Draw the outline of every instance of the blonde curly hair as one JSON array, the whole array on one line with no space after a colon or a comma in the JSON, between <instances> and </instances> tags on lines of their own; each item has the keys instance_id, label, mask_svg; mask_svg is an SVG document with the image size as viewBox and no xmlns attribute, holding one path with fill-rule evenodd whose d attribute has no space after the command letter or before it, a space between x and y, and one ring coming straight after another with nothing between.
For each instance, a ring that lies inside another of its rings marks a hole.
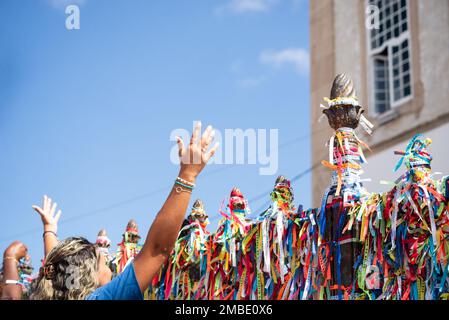
<instances>
[{"instance_id":1,"label":"blonde curly hair","mask_svg":"<svg viewBox=\"0 0 449 320\"><path fill-rule=\"evenodd\" d=\"M45 264L41 268L37 279L32 290L31 299L38 300L83 300L99 286L97 273L98 271L99 253L96 245L81 237L71 237L60 242L50 252L46 258Z\"/></svg>"}]
</instances>

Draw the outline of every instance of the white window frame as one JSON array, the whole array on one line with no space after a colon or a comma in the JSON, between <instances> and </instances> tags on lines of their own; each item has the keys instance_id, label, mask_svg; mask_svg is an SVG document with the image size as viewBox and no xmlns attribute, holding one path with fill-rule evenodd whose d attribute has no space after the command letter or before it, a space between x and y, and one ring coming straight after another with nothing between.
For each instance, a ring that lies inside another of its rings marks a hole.
<instances>
[{"instance_id":1,"label":"white window frame","mask_svg":"<svg viewBox=\"0 0 449 320\"><path fill-rule=\"evenodd\" d=\"M378 48L372 49L371 29L366 28L367 39L366 44L368 55L367 64L368 62L368 82L374 90L370 90L369 102L374 107L369 109L369 113L376 117L380 117L384 115L389 115L396 112L395 109L413 99L414 95L413 80L414 78L412 64L413 59L412 52L412 45L410 27L411 29L410 8L410 0L406 0L407 24L407 30L403 32L397 37L392 37L391 39L387 40ZM396 101L394 99L394 92L393 69L392 58L393 60L392 49L393 46L400 46L403 41L408 40L409 64L410 86L410 94ZM381 113L377 112L375 105L376 100L375 91L374 56L378 55L385 50L387 48L388 56L388 71L389 97L390 109ZM370 5L370 0L365 0L365 8Z\"/></svg>"}]
</instances>

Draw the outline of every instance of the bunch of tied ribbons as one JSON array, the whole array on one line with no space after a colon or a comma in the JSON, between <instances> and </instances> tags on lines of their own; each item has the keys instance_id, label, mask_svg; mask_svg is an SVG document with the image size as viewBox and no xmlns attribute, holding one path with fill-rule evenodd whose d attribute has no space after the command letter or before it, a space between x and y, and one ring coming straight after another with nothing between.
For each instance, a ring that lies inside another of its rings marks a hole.
<instances>
[{"instance_id":1,"label":"bunch of tied ribbons","mask_svg":"<svg viewBox=\"0 0 449 320\"><path fill-rule=\"evenodd\" d=\"M191 212L189 216L184 222L170 258L164 266L161 271L153 280L149 295L151 299L161 298L166 300L171 299L187 300L193 299L198 290L201 275L205 273L203 269L207 264L206 258L208 251L208 244L210 235L206 228L209 223L208 217L205 211L202 201L198 199L194 204Z\"/></svg>"},{"instance_id":2,"label":"bunch of tied ribbons","mask_svg":"<svg viewBox=\"0 0 449 320\"><path fill-rule=\"evenodd\" d=\"M358 213L362 220L360 239L363 245L355 267L357 274L355 281L365 297L372 299L391 299L414 300L447 298L448 286L447 272L448 266L449 244L448 240L449 226L448 200L444 187L447 183L447 177L440 181L433 180L430 165L432 158L426 147L431 143L430 139L424 139L418 134L410 142L404 152L396 152L402 156L396 167L395 172L405 163L406 171L395 183L394 187L390 191L380 195L373 195L371 200L363 204Z\"/></svg>"},{"instance_id":3,"label":"bunch of tied ribbons","mask_svg":"<svg viewBox=\"0 0 449 320\"><path fill-rule=\"evenodd\" d=\"M308 274L302 294L302 299L430 299L447 298L448 286L447 276L449 248L447 238L449 227L448 199L444 189L447 184L447 177L439 182L433 181L430 168L431 157L426 148L431 141L415 135L404 152L400 152L402 157L395 169L396 170L404 163L407 170L396 182L392 190L382 194L368 193L356 183L351 185L356 195L357 202L346 202L347 197L338 197L338 181L326 191L322 207L317 217L319 233L317 247L314 246L312 237L310 249L317 259L312 259L312 272ZM327 222L330 217L334 219L331 227ZM342 190L349 186L344 182Z\"/></svg>"},{"instance_id":4,"label":"bunch of tied ribbons","mask_svg":"<svg viewBox=\"0 0 449 320\"><path fill-rule=\"evenodd\" d=\"M295 222L296 212L293 203L293 194L290 181L280 175L276 181L275 186L271 194L271 206L257 217L242 242L243 260L238 272L238 290L237 299L277 299L291 297L295 294L292 268L296 267L296 254L292 254L295 248L297 229Z\"/></svg>"},{"instance_id":5,"label":"bunch of tied ribbons","mask_svg":"<svg viewBox=\"0 0 449 320\"><path fill-rule=\"evenodd\" d=\"M237 299L237 289L239 278L242 268L243 253L242 248L242 241L251 226L246 217L250 212L248 204L242 193L238 188L234 188L231 192L228 204L225 211L220 210L220 214L224 217L219 221L217 230L211 237L209 244L209 252L206 263L206 273L200 283L197 298L228 300L233 300Z\"/></svg>"},{"instance_id":6,"label":"bunch of tied ribbons","mask_svg":"<svg viewBox=\"0 0 449 320\"><path fill-rule=\"evenodd\" d=\"M34 269L32 266L30 258L28 256L19 260L18 268L19 274L19 285L21 285L23 294L26 297L28 297L30 292L31 285L33 281L37 275L33 275L33 271Z\"/></svg>"},{"instance_id":7,"label":"bunch of tied ribbons","mask_svg":"<svg viewBox=\"0 0 449 320\"><path fill-rule=\"evenodd\" d=\"M353 266L357 255L360 249L360 243L358 236L360 225L360 219L357 215L358 210L370 200L370 195L363 186L361 176L363 172L361 165L366 162L362 148L368 146L357 137L354 128L342 127L337 129L329 142L329 161L321 161L324 165L332 170L331 184L326 190L323 197L321 207L316 216L308 216L312 226L311 231L314 237L310 242L310 247L306 251L311 254L310 261L301 296L302 299L353 299L358 296L353 283Z\"/></svg>"},{"instance_id":8,"label":"bunch of tied ribbons","mask_svg":"<svg viewBox=\"0 0 449 320\"><path fill-rule=\"evenodd\" d=\"M157 299L161 300L168 299L233 299L235 279L239 268L238 263L241 259L241 240L249 228L246 217L249 213L249 208L246 200L238 188L234 188L231 192L230 198L225 210L219 210L223 217L219 222L217 230L214 234L210 234L205 228L209 222L201 200L197 200L194 204L190 216L186 219L180 232L174 248L167 262L153 280L147 295L149 299Z\"/></svg>"},{"instance_id":9,"label":"bunch of tied ribbons","mask_svg":"<svg viewBox=\"0 0 449 320\"><path fill-rule=\"evenodd\" d=\"M343 201L345 206L352 206L359 202L361 197L367 195L367 191L363 188L361 176L363 172L361 164L366 162L362 147L369 148L366 144L357 137L354 129L342 127L336 130L335 134L330 138L329 145L329 161L322 160L322 164L332 170L331 185L327 190L323 198L323 202L326 201L331 192L336 196L343 195Z\"/></svg>"},{"instance_id":10,"label":"bunch of tied ribbons","mask_svg":"<svg viewBox=\"0 0 449 320\"><path fill-rule=\"evenodd\" d=\"M124 233L122 237L122 242L118 244L117 252L111 262L111 266L114 275L120 274L129 264L140 251L142 247L139 241L141 237L139 235L137 223L132 218L128 223Z\"/></svg>"},{"instance_id":11,"label":"bunch of tied ribbons","mask_svg":"<svg viewBox=\"0 0 449 320\"><path fill-rule=\"evenodd\" d=\"M361 148L364 144L358 139L351 128L339 128L330 144L332 151L327 166L333 170L332 184L326 191L320 209L296 210L293 204L293 192L289 181L282 176L277 179L271 195L271 206L250 223L246 218L249 211L248 205L238 189L234 189L217 231L208 237L206 229L198 233L198 226L185 229L180 235L170 263L176 262L177 274L165 266L154 283L155 292L165 292L150 297L156 299L231 299L235 300L296 299L448 299L449 215L448 199L449 193L449 176L435 182L430 167L431 157L427 150L430 140L418 136L414 137L403 152L396 152L402 156L395 170L405 165L406 171L396 181L390 191L383 193L368 193L362 186L360 163L365 162ZM186 273L191 286L185 287ZM191 268L196 270L194 282Z\"/></svg>"}]
</instances>

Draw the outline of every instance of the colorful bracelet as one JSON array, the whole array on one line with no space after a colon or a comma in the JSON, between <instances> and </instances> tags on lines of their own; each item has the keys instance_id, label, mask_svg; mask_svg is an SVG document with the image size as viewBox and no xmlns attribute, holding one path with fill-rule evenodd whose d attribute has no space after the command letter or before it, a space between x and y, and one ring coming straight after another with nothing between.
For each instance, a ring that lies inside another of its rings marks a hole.
<instances>
[{"instance_id":1,"label":"colorful bracelet","mask_svg":"<svg viewBox=\"0 0 449 320\"><path fill-rule=\"evenodd\" d=\"M176 179L176 181L181 183L182 184L189 186L193 188L195 187L195 184L191 182L181 178L178 176Z\"/></svg>"},{"instance_id":2,"label":"colorful bracelet","mask_svg":"<svg viewBox=\"0 0 449 320\"><path fill-rule=\"evenodd\" d=\"M181 178L178 176L175 181L175 187L174 185L175 190L178 194L182 192L186 192L191 193L195 186L195 184L191 182Z\"/></svg>"},{"instance_id":3,"label":"colorful bracelet","mask_svg":"<svg viewBox=\"0 0 449 320\"><path fill-rule=\"evenodd\" d=\"M178 181L175 181L175 185L176 184L189 189L192 190L193 190L193 186L190 186L185 184Z\"/></svg>"}]
</instances>

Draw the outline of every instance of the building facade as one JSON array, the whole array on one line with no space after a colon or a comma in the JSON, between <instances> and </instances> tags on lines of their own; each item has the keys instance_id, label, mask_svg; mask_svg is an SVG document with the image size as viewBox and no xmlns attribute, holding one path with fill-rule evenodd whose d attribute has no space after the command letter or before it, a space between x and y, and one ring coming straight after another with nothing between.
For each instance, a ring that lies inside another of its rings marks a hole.
<instances>
[{"instance_id":1,"label":"building facade","mask_svg":"<svg viewBox=\"0 0 449 320\"><path fill-rule=\"evenodd\" d=\"M369 135L358 129L359 137L370 146L371 150L365 152L368 162L364 167L363 177L372 179L364 185L372 192L386 191L391 186L380 184L381 180L394 181L402 171L394 173L393 168L399 159L394 150L404 150L408 141L418 132L434 140L429 149L433 153L432 171L449 174L449 87L449 0L311 0L310 7L311 98L312 166L313 207L319 206L324 191L330 180L330 171L319 163L328 158L328 150L325 145L332 132L326 120L318 122L322 112L323 97L329 97L331 84L337 74L345 72L353 79L359 100L365 109L365 115L375 126L373 134Z\"/></svg>"}]
</instances>

